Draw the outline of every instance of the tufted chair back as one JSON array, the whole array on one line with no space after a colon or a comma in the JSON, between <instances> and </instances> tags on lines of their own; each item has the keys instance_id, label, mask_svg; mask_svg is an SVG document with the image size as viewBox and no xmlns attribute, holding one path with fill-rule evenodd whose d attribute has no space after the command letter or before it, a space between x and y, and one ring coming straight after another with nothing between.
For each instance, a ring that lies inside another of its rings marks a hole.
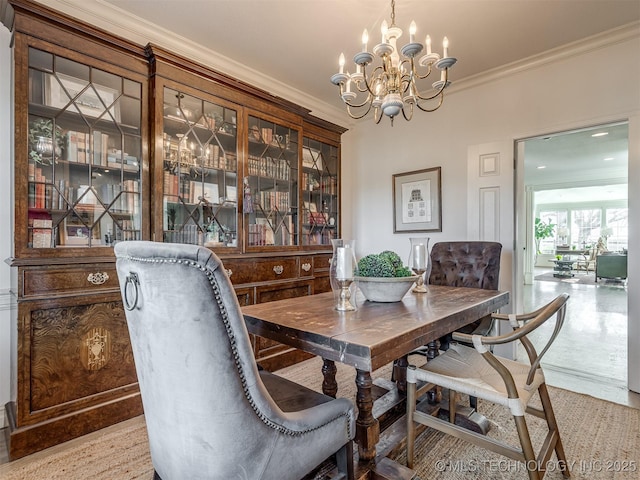
<instances>
[{"instance_id":1,"label":"tufted chair back","mask_svg":"<svg viewBox=\"0 0 640 480\"><path fill-rule=\"evenodd\" d=\"M297 480L351 441L354 430L354 408L350 400L326 398L325 403L297 412L284 412L273 399L256 365L249 337L235 292L219 258L208 249L191 245L130 241L115 245L117 271L128 323L149 438L151 457L156 473L162 480L190 479Z\"/></svg>"},{"instance_id":2,"label":"tufted chair back","mask_svg":"<svg viewBox=\"0 0 640 480\"><path fill-rule=\"evenodd\" d=\"M428 283L434 285L457 286L495 290L498 289L500 266L500 260L502 245L497 242L475 241L460 241L456 242L439 242L434 244L431 251L432 268Z\"/></svg>"},{"instance_id":3,"label":"tufted chair back","mask_svg":"<svg viewBox=\"0 0 640 480\"><path fill-rule=\"evenodd\" d=\"M477 241L455 241L453 242L439 242L434 244L431 251L432 268L428 283L434 285L455 286L498 290L500 267L500 259L502 246L499 242ZM458 330L463 333L473 333L481 335L488 335L491 331L494 323L490 315ZM451 338L451 333L440 339L441 349L447 351Z\"/></svg>"}]
</instances>

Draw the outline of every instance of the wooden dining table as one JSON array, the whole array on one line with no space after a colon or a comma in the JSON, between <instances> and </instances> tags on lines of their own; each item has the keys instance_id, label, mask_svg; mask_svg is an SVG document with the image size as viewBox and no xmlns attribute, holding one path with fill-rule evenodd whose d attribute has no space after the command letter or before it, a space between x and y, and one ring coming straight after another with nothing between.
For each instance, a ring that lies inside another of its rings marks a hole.
<instances>
[{"instance_id":1,"label":"wooden dining table","mask_svg":"<svg viewBox=\"0 0 640 480\"><path fill-rule=\"evenodd\" d=\"M376 445L380 439L380 427L374 411L372 371L399 359L404 358L417 348L429 344L435 345L437 339L485 316L508 304L509 292L472 288L437 286L429 286L427 293L407 293L400 302L384 303L366 301L359 290L356 297L357 311L336 311L334 298L331 292L246 306L242 309L249 332L313 354L323 358L323 392L335 398L337 392L335 361L349 365L356 369L356 402L358 409L355 440L358 446L359 462L373 461L376 456ZM404 381L404 375L398 375L396 381Z\"/></svg>"}]
</instances>

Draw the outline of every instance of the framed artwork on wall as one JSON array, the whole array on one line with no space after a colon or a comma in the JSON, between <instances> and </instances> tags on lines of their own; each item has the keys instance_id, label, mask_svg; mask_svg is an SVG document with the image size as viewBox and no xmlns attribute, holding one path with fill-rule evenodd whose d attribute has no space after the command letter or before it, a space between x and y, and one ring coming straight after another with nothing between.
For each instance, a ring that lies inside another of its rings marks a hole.
<instances>
[{"instance_id":1,"label":"framed artwork on wall","mask_svg":"<svg viewBox=\"0 0 640 480\"><path fill-rule=\"evenodd\" d=\"M442 232L441 211L441 166L427 169L397 174L393 174L394 233L415 232Z\"/></svg>"}]
</instances>

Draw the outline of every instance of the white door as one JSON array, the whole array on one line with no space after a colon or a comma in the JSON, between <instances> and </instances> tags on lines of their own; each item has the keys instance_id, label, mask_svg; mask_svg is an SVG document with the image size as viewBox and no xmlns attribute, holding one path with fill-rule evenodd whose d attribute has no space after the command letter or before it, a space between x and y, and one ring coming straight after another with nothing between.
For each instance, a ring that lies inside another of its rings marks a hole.
<instances>
[{"instance_id":1,"label":"white door","mask_svg":"<svg viewBox=\"0 0 640 480\"><path fill-rule=\"evenodd\" d=\"M467 191L467 240L496 241L502 244L501 264L499 289L510 291L511 296L510 304L502 308L502 312L512 312L517 293L513 290L519 283L514 281L514 189L514 172L513 141L504 141L468 146ZM515 346L496 346L495 353L510 358L515 358ZM506 333L508 325L504 325L498 333Z\"/></svg>"}]
</instances>

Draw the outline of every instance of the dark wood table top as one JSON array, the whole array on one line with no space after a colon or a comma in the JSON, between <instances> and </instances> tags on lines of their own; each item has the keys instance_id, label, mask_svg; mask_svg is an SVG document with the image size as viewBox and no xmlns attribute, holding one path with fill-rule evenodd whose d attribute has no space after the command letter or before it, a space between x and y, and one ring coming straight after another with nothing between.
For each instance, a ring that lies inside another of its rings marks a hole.
<instances>
[{"instance_id":1,"label":"dark wood table top","mask_svg":"<svg viewBox=\"0 0 640 480\"><path fill-rule=\"evenodd\" d=\"M334 309L334 298L331 292L247 306L242 308L248 330L253 333L325 358L353 366L361 370L372 371L442 336L498 310L509 302L509 292L471 288L437 286L430 285L428 293L418 294L408 293L401 302L387 303L368 302L358 291L357 301L358 309L353 312L340 312Z\"/></svg>"}]
</instances>

